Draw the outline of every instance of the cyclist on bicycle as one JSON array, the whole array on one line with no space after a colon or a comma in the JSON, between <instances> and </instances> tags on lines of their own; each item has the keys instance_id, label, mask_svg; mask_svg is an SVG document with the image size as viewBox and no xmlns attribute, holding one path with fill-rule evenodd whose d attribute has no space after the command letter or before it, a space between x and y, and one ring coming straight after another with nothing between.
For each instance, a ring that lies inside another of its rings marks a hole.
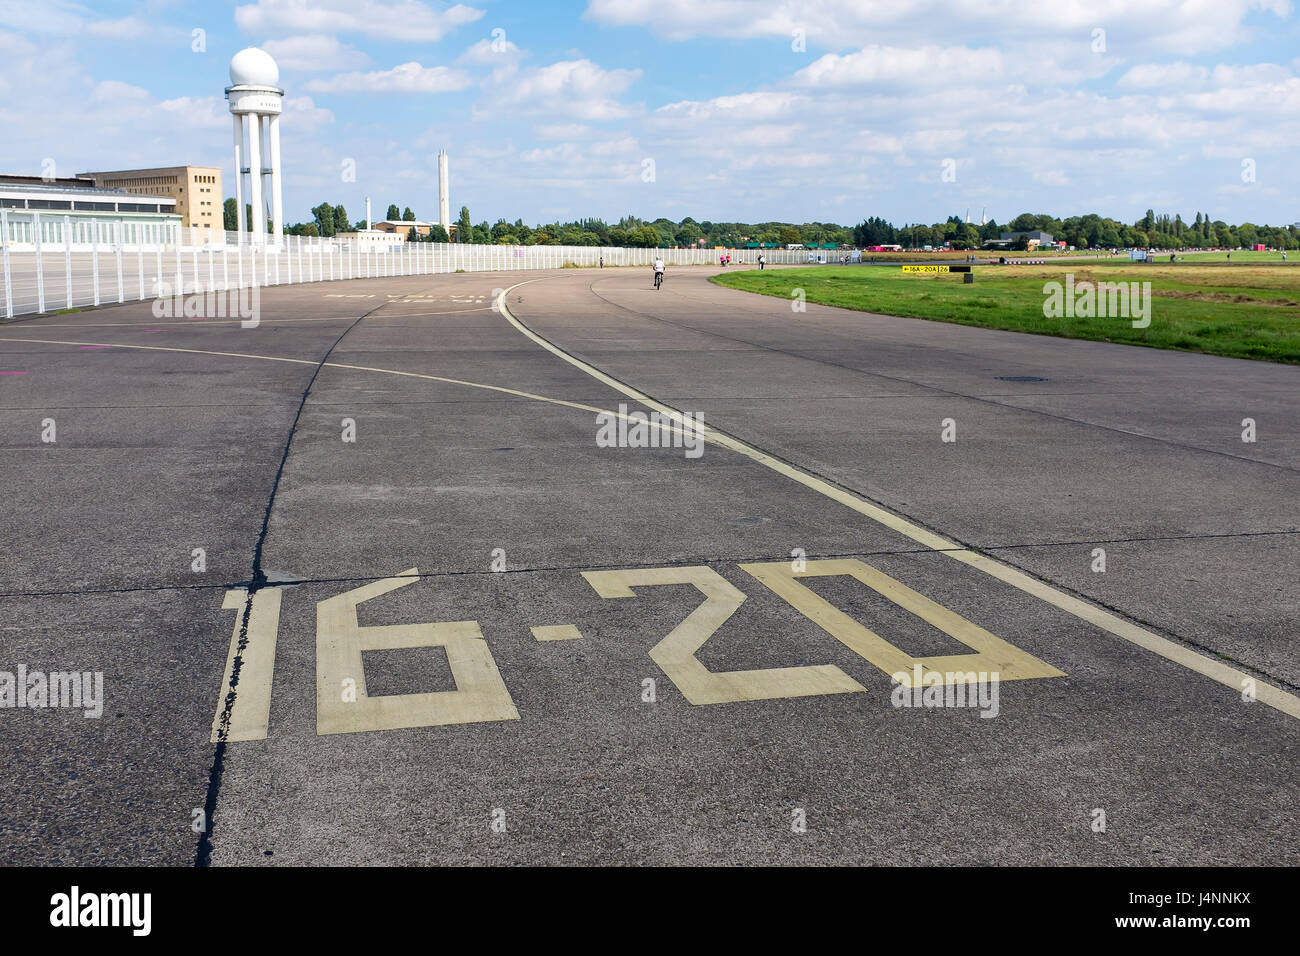
<instances>
[{"instance_id":1,"label":"cyclist on bicycle","mask_svg":"<svg viewBox=\"0 0 1300 956\"><path fill-rule=\"evenodd\" d=\"M655 287L658 288L662 282L663 276L665 269L665 264L662 258L656 257L653 264Z\"/></svg>"}]
</instances>

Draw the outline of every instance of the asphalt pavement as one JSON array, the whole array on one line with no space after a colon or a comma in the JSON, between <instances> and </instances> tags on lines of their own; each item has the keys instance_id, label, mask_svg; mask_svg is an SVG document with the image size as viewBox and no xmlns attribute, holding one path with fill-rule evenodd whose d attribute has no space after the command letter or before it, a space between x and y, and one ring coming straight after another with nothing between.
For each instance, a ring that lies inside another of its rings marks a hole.
<instances>
[{"instance_id":1,"label":"asphalt pavement","mask_svg":"<svg viewBox=\"0 0 1300 956\"><path fill-rule=\"evenodd\" d=\"M647 270L620 269L388 278L262 289L260 320L158 318L144 302L0 325L0 454L5 464L4 557L0 564L0 704L5 671L102 673L102 716L70 707L0 707L0 863L59 864L799 863L1296 864L1299 860L1300 368L988 330L790 303L711 285L712 268L680 268L655 292ZM608 423L659 438L661 447L607 447ZM978 703L953 701L951 672L980 674ZM933 697L890 679L901 667L941 681ZM653 411L665 427L636 428Z\"/></svg>"}]
</instances>

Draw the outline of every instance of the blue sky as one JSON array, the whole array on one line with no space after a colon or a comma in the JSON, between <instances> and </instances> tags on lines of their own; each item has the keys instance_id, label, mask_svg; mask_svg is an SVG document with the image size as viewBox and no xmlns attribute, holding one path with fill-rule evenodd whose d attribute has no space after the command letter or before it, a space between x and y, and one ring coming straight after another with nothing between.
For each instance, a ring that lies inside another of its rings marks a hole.
<instances>
[{"instance_id":1,"label":"blue sky","mask_svg":"<svg viewBox=\"0 0 1300 956\"><path fill-rule=\"evenodd\" d=\"M0 1L0 172L40 173L49 158L60 175L86 170L190 163L223 166L226 194L232 193L231 125L223 95L230 56L245 46L260 45L279 60L287 104L282 126L288 221L306 220L316 202L343 203L357 219L369 194L379 219L390 202L436 218L436 151L450 152L453 212L468 204L474 221L523 218L530 223L579 216L857 222L868 215L927 223L983 210L1003 223L1024 210L1069 215L1093 211L1132 222L1146 210L1277 224L1300 221L1293 173L1300 132L1300 24L1292 0L983 0L979 3L929 0L478 0L459 4L422 0L237 0L70 3Z\"/></svg>"}]
</instances>

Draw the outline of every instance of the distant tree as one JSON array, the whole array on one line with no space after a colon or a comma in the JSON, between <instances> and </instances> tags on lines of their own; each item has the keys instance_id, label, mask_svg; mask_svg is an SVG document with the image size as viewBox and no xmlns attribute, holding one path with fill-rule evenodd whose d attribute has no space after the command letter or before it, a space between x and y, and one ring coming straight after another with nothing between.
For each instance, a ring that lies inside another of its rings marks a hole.
<instances>
[{"instance_id":1,"label":"distant tree","mask_svg":"<svg viewBox=\"0 0 1300 956\"><path fill-rule=\"evenodd\" d=\"M335 222L334 207L327 203L323 203L311 209L319 235L323 237L330 237L335 235Z\"/></svg>"},{"instance_id":2,"label":"distant tree","mask_svg":"<svg viewBox=\"0 0 1300 956\"><path fill-rule=\"evenodd\" d=\"M227 231L237 231L238 226L237 217L237 201L233 198L226 198L223 204L223 228Z\"/></svg>"},{"instance_id":3,"label":"distant tree","mask_svg":"<svg viewBox=\"0 0 1300 956\"><path fill-rule=\"evenodd\" d=\"M1038 218L1032 214L1024 213L1014 218L1009 225L1009 231L1019 232L1035 231L1039 229Z\"/></svg>"},{"instance_id":4,"label":"distant tree","mask_svg":"<svg viewBox=\"0 0 1300 956\"><path fill-rule=\"evenodd\" d=\"M697 245L697 241L703 237L703 233L699 226L692 221L683 221L682 225L676 230L675 237L678 242L685 246L692 246Z\"/></svg>"},{"instance_id":5,"label":"distant tree","mask_svg":"<svg viewBox=\"0 0 1300 956\"><path fill-rule=\"evenodd\" d=\"M349 220L344 206L340 205L334 207L334 234L349 232Z\"/></svg>"},{"instance_id":6,"label":"distant tree","mask_svg":"<svg viewBox=\"0 0 1300 956\"><path fill-rule=\"evenodd\" d=\"M415 227L410 227L408 231L407 238L407 242L415 242L419 241L419 237Z\"/></svg>"},{"instance_id":7,"label":"distant tree","mask_svg":"<svg viewBox=\"0 0 1300 956\"><path fill-rule=\"evenodd\" d=\"M460 242L471 242L473 238L472 236L473 226L467 206L462 206L457 223L457 240Z\"/></svg>"},{"instance_id":8,"label":"distant tree","mask_svg":"<svg viewBox=\"0 0 1300 956\"><path fill-rule=\"evenodd\" d=\"M445 243L449 241L447 233L443 226L439 224L434 224L430 230L429 241L440 243Z\"/></svg>"},{"instance_id":9,"label":"distant tree","mask_svg":"<svg viewBox=\"0 0 1300 956\"><path fill-rule=\"evenodd\" d=\"M401 217L403 221L416 221L416 216L409 206L403 210Z\"/></svg>"},{"instance_id":10,"label":"distant tree","mask_svg":"<svg viewBox=\"0 0 1300 956\"><path fill-rule=\"evenodd\" d=\"M387 210L385 220L394 222L399 220L401 215L398 205L390 204Z\"/></svg>"}]
</instances>

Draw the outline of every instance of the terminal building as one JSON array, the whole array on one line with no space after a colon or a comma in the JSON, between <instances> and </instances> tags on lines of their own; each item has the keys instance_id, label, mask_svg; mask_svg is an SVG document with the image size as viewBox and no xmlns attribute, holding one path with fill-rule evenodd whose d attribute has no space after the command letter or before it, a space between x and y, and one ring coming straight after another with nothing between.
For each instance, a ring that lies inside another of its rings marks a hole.
<instances>
[{"instance_id":1,"label":"terminal building","mask_svg":"<svg viewBox=\"0 0 1300 956\"><path fill-rule=\"evenodd\" d=\"M79 174L79 178L90 178L97 187L123 190L131 194L167 197L175 200L175 211L181 218L181 224L187 231L186 239L204 242L225 238L210 234L224 230L221 169L217 167L185 166L90 172ZM203 234L194 236L192 230L203 230Z\"/></svg>"},{"instance_id":2,"label":"terminal building","mask_svg":"<svg viewBox=\"0 0 1300 956\"><path fill-rule=\"evenodd\" d=\"M11 247L32 249L38 245L58 248L124 245L130 247L174 244L182 238L182 218L176 211L177 201L173 197L100 187L90 177L53 178L0 174L0 211L7 226L3 239Z\"/></svg>"}]
</instances>

